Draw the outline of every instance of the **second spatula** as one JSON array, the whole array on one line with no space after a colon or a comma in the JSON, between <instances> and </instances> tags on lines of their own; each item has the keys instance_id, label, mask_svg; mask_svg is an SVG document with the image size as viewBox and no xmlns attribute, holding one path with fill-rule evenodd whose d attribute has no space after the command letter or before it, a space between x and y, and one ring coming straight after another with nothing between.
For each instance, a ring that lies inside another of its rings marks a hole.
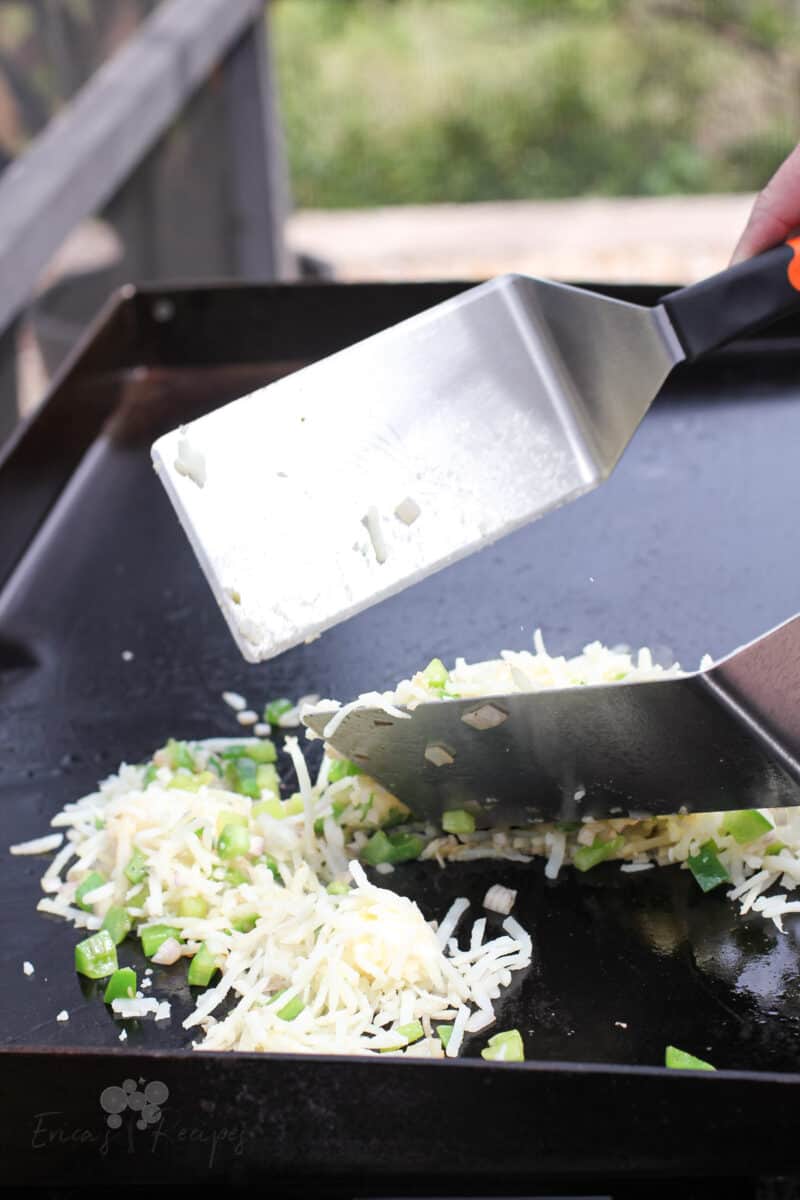
<instances>
[{"instance_id":1,"label":"second spatula","mask_svg":"<svg viewBox=\"0 0 800 1200\"><path fill-rule=\"evenodd\" d=\"M439 822L445 809L468 809L479 827L527 825L534 821L672 814L681 811L718 811L800 804L800 615L705 669L679 677L627 683L622 682L423 703L399 718L378 707L355 708L343 718L328 740L336 750L353 761L421 816ZM335 714L329 712L305 715L304 723L322 737Z\"/></svg>"}]
</instances>

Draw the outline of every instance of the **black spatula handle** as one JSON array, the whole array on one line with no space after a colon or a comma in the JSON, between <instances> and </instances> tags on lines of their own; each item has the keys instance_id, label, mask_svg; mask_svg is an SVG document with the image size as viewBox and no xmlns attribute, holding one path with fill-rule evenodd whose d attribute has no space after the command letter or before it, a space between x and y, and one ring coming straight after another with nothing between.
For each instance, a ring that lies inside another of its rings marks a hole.
<instances>
[{"instance_id":1,"label":"black spatula handle","mask_svg":"<svg viewBox=\"0 0 800 1200\"><path fill-rule=\"evenodd\" d=\"M776 319L800 304L800 236L700 282L669 294L663 302L689 360L694 359L740 334Z\"/></svg>"}]
</instances>

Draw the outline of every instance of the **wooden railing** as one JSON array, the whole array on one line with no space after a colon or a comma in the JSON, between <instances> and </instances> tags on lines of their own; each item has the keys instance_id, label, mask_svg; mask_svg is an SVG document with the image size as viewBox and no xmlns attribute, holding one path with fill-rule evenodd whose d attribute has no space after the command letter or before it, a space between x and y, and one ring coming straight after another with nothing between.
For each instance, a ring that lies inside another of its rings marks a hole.
<instances>
[{"instance_id":1,"label":"wooden railing","mask_svg":"<svg viewBox=\"0 0 800 1200\"><path fill-rule=\"evenodd\" d=\"M17 371L20 319L31 320L42 332L46 365L54 367L97 304L98 292L129 280L222 276L263 280L285 276L289 270L282 233L287 204L285 167L269 52L265 0L164 0L0 176L0 440L17 419ZM66 237L87 217L100 214L122 246L117 261L90 287L85 279L70 302L65 302L63 280L48 297L41 294L41 275Z\"/></svg>"}]
</instances>

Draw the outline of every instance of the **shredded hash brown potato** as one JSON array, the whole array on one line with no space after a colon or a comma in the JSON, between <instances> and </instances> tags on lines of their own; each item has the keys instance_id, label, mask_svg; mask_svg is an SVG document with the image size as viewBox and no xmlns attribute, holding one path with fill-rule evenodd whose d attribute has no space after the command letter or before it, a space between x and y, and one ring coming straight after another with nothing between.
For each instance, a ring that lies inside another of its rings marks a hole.
<instances>
[{"instance_id":1,"label":"shredded hash brown potato","mask_svg":"<svg viewBox=\"0 0 800 1200\"><path fill-rule=\"evenodd\" d=\"M528 933L510 914L489 937L485 915L465 927L468 901L457 899L439 923L426 921L416 903L370 881L362 863L389 878L400 863L415 859L446 865L482 858L523 862L542 856L550 879L571 864L583 872L612 862L628 873L674 864L691 871L703 891L721 886L743 914L753 910L783 930L783 915L800 911L800 902L790 899L800 879L800 809L757 809L736 813L538 824L525 828L476 830L465 812L450 816L449 831L415 820L409 808L328 746L315 781L295 736L283 741L299 789L288 796L280 784L275 744L262 738L169 742L144 765L124 765L93 793L64 808L50 823L65 839L42 877L41 911L63 917L88 934L106 929L141 937L153 962L172 963L183 957L206 969L193 1011L184 1023L198 1049L395 1054L454 1058L466 1037L496 1024L496 1007L516 971L527 969L534 951ZM438 659L388 693L363 697L354 703L382 703L390 712L426 701L681 674L679 665L658 666L648 651L610 650L595 642L573 659L549 656L537 632L533 652L505 652L500 659L470 665L460 658L449 672ZM56 837L14 847L16 854L56 849ZM325 700L316 706L335 722L349 707ZM509 913L516 894L499 887L497 911ZM118 1014L130 1003L115 1001Z\"/></svg>"}]
</instances>

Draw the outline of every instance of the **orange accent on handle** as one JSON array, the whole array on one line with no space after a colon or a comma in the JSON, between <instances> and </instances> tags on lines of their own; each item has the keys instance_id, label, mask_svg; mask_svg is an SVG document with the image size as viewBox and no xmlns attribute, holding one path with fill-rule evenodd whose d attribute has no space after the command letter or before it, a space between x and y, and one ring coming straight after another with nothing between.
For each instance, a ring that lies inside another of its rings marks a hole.
<instances>
[{"instance_id":1,"label":"orange accent on handle","mask_svg":"<svg viewBox=\"0 0 800 1200\"><path fill-rule=\"evenodd\" d=\"M794 237L787 240L786 243L793 251L793 256L787 267L787 275L790 285L796 290L800 291L800 237Z\"/></svg>"}]
</instances>

